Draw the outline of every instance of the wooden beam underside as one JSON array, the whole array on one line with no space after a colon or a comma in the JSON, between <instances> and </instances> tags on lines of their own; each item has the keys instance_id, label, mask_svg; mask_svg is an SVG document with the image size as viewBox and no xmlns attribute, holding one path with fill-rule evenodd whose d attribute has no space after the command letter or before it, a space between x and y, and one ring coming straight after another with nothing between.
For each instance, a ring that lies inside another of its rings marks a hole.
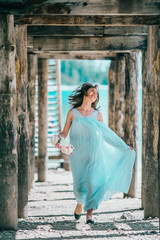
<instances>
[{"instance_id":1,"label":"wooden beam underside","mask_svg":"<svg viewBox=\"0 0 160 240\"><path fill-rule=\"evenodd\" d=\"M135 36L144 35L144 36L148 34L148 26L123 26L119 27L115 26L110 27L96 26L48 26L28 26L27 32L28 36L82 36L80 37L87 36Z\"/></svg>"},{"instance_id":2,"label":"wooden beam underside","mask_svg":"<svg viewBox=\"0 0 160 240\"><path fill-rule=\"evenodd\" d=\"M80 53L65 52L65 53L48 53L41 53L37 54L37 57L40 58L55 59L78 60L97 60L95 59L104 60L114 60L116 56L116 54L114 53L107 53L109 52L101 53L98 52L96 53L91 52L85 53L86 52Z\"/></svg>"},{"instance_id":3,"label":"wooden beam underside","mask_svg":"<svg viewBox=\"0 0 160 240\"><path fill-rule=\"evenodd\" d=\"M149 15L101 15L86 15L88 16L80 15L74 15L76 16L70 15L23 15L15 15L15 24L19 24L38 25L51 25L78 26L127 26L148 25L160 25L160 13L157 15L153 14Z\"/></svg>"},{"instance_id":4,"label":"wooden beam underside","mask_svg":"<svg viewBox=\"0 0 160 240\"><path fill-rule=\"evenodd\" d=\"M6 3L6 0L0 0L0 13L21 14L38 14L43 15L52 14L50 15L57 14L67 14L74 15L78 14L85 15L94 15L127 14L133 15L150 14L160 14L160 4L158 1L146 0L137 1L133 0L128 1L114 0L92 0L88 1L78 0L49 0L48 1L42 0L33 1L29 0L23 0L25 1L19 0L14 1L12 0L8 0Z\"/></svg>"},{"instance_id":5,"label":"wooden beam underside","mask_svg":"<svg viewBox=\"0 0 160 240\"><path fill-rule=\"evenodd\" d=\"M63 52L64 51L117 51L122 51L122 52L134 50L142 50L146 49L147 45L147 36L121 36L117 37L113 36L114 37L33 37L33 51L38 53L39 52L48 52L55 51L55 52L59 51ZM31 45L30 43L29 46Z\"/></svg>"}]
</instances>

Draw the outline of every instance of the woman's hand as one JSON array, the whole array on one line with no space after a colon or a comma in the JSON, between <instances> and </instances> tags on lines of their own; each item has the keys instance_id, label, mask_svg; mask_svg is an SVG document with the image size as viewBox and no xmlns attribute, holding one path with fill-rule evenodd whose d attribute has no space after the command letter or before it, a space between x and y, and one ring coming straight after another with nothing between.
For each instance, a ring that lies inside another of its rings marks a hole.
<instances>
[{"instance_id":1,"label":"woman's hand","mask_svg":"<svg viewBox=\"0 0 160 240\"><path fill-rule=\"evenodd\" d=\"M60 136L65 138L66 137L64 133L60 133Z\"/></svg>"}]
</instances>

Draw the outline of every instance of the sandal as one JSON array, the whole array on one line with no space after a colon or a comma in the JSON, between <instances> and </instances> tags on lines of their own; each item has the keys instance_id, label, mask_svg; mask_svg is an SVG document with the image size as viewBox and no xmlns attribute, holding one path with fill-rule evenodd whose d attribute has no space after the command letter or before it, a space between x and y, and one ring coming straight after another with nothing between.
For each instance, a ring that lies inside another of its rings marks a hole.
<instances>
[{"instance_id":1,"label":"sandal","mask_svg":"<svg viewBox=\"0 0 160 240\"><path fill-rule=\"evenodd\" d=\"M79 220L82 214L76 214L76 208L74 214L75 219ZM77 209L77 206L76 207Z\"/></svg>"},{"instance_id":2,"label":"sandal","mask_svg":"<svg viewBox=\"0 0 160 240\"><path fill-rule=\"evenodd\" d=\"M86 224L94 224L94 220L90 219L89 218L86 222Z\"/></svg>"},{"instance_id":3,"label":"sandal","mask_svg":"<svg viewBox=\"0 0 160 240\"><path fill-rule=\"evenodd\" d=\"M76 214L74 211L74 216L76 220L79 220L81 216L81 214Z\"/></svg>"}]
</instances>

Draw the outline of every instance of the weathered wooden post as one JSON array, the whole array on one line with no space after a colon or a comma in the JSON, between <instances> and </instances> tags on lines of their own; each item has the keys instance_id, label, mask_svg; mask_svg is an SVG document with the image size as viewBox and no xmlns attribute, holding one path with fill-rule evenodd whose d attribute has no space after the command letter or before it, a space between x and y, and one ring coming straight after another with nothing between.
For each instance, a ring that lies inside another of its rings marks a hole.
<instances>
[{"instance_id":1,"label":"weathered wooden post","mask_svg":"<svg viewBox=\"0 0 160 240\"><path fill-rule=\"evenodd\" d=\"M125 95L125 58L123 55L119 54L117 54L115 62L115 76L114 95L114 130L123 140L124 138L124 122L125 104L125 99L124 101Z\"/></svg>"},{"instance_id":2,"label":"weathered wooden post","mask_svg":"<svg viewBox=\"0 0 160 240\"><path fill-rule=\"evenodd\" d=\"M108 75L108 79L109 93L109 126L114 132L114 90L115 74L115 62L116 61L112 60L110 66Z\"/></svg>"},{"instance_id":3,"label":"weathered wooden post","mask_svg":"<svg viewBox=\"0 0 160 240\"><path fill-rule=\"evenodd\" d=\"M125 97L125 116L124 139L127 144L133 147L137 154L138 152L138 65L137 67L138 61L138 53L131 52L133 53L130 53L126 54L126 59L125 80L125 92L126 90ZM134 165L132 179L131 184L129 190L127 194L124 194L124 196L131 197L136 197L137 181L137 155L135 161Z\"/></svg>"},{"instance_id":4,"label":"weathered wooden post","mask_svg":"<svg viewBox=\"0 0 160 240\"><path fill-rule=\"evenodd\" d=\"M28 173L29 153L29 123L28 119L27 98L27 85L28 81L27 74L27 26L16 26L16 69L17 91L17 141L18 163L18 216L21 218L26 218L28 215Z\"/></svg>"},{"instance_id":5,"label":"weathered wooden post","mask_svg":"<svg viewBox=\"0 0 160 240\"><path fill-rule=\"evenodd\" d=\"M45 181L46 179L47 157L48 159L47 152L47 144L48 124L48 88L47 90L48 84L48 60L39 58L38 61L38 181Z\"/></svg>"},{"instance_id":6,"label":"weathered wooden post","mask_svg":"<svg viewBox=\"0 0 160 240\"><path fill-rule=\"evenodd\" d=\"M11 229L16 230L18 226L17 204L18 198L18 181L17 176L18 172L17 151L17 141L16 118L16 88L15 65L15 52L16 46L15 42L14 21L14 17L11 15L0 14L0 67L0 130L0 229Z\"/></svg>"},{"instance_id":7,"label":"weathered wooden post","mask_svg":"<svg viewBox=\"0 0 160 240\"><path fill-rule=\"evenodd\" d=\"M159 192L159 231L160 229L160 118L159 120L159 136L158 140L159 138L158 143L158 184L159 188L158 186ZM160 97L160 53L159 55L159 70L158 85L158 94ZM160 110L160 98L159 100L159 112Z\"/></svg>"},{"instance_id":8,"label":"weathered wooden post","mask_svg":"<svg viewBox=\"0 0 160 240\"><path fill-rule=\"evenodd\" d=\"M159 216L159 200L158 177L158 148L159 126L159 97L160 99L158 81L159 62L158 39L158 26L149 26L148 31L147 56L147 70L146 68L147 76L143 80L143 95L142 102L143 106L142 123L143 128L142 137L142 142L144 138L144 144L142 144L143 152L145 155L144 167L145 171L144 182L144 217L146 218L150 216L154 217ZM144 100L147 101L144 106Z\"/></svg>"},{"instance_id":9,"label":"weathered wooden post","mask_svg":"<svg viewBox=\"0 0 160 240\"><path fill-rule=\"evenodd\" d=\"M147 66L147 51L142 51L142 87L143 91L142 96L142 129L142 177L141 194L141 205L143 209L144 207L144 189L145 171L145 145L146 127L146 88Z\"/></svg>"},{"instance_id":10,"label":"weathered wooden post","mask_svg":"<svg viewBox=\"0 0 160 240\"><path fill-rule=\"evenodd\" d=\"M61 124L62 126L62 106L61 91L60 87L61 85L61 78L60 73L61 75L60 64L60 60L56 60L55 62L56 76L57 92L58 108L58 113L59 125L59 129L63 128L62 127Z\"/></svg>"},{"instance_id":11,"label":"weathered wooden post","mask_svg":"<svg viewBox=\"0 0 160 240\"><path fill-rule=\"evenodd\" d=\"M29 175L28 190L30 190L32 183L34 179L35 160L35 123L36 105L36 85L37 67L37 55L35 54L30 53L27 55L28 65L28 103L29 121L29 129L30 145L30 149L29 156L30 162L29 166L30 168Z\"/></svg>"}]
</instances>

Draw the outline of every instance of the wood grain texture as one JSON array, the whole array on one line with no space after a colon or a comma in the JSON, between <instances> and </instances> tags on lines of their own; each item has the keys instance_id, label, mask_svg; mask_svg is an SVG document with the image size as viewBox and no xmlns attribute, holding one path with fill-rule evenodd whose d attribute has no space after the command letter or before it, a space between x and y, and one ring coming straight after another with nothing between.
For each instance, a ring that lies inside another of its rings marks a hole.
<instances>
[{"instance_id":1,"label":"wood grain texture","mask_svg":"<svg viewBox=\"0 0 160 240\"><path fill-rule=\"evenodd\" d=\"M129 190L127 194L124 194L125 197L133 197L131 198L137 197L137 165L138 145L138 94L138 53L131 52L133 53L131 53L126 54L125 79L125 109L124 130L124 139L127 144L133 147L136 153L136 157L133 169L133 171L131 183Z\"/></svg>"},{"instance_id":2,"label":"wood grain texture","mask_svg":"<svg viewBox=\"0 0 160 240\"><path fill-rule=\"evenodd\" d=\"M125 94L125 56L124 56L121 54L117 54L115 62L115 73L114 92L114 130L118 136L124 139L124 124L125 106L125 98L124 100Z\"/></svg>"},{"instance_id":3,"label":"wood grain texture","mask_svg":"<svg viewBox=\"0 0 160 240\"><path fill-rule=\"evenodd\" d=\"M147 36L128 36L120 37L122 36L118 37L82 37L84 38L78 37L34 37L33 40L33 51L106 51L118 51L137 50L146 49L147 45Z\"/></svg>"},{"instance_id":4,"label":"wood grain texture","mask_svg":"<svg viewBox=\"0 0 160 240\"><path fill-rule=\"evenodd\" d=\"M35 161L35 123L36 105L36 85L37 67L37 55L33 54L29 54L27 55L28 65L28 104L29 122L29 128L30 146L30 150L29 154L30 156L29 158L30 163L29 165L30 169L29 173L30 172L28 180L28 190L30 190L32 183L34 179Z\"/></svg>"},{"instance_id":5,"label":"wood grain texture","mask_svg":"<svg viewBox=\"0 0 160 240\"><path fill-rule=\"evenodd\" d=\"M61 126L62 120L62 102L61 91L60 86L61 88L61 70L60 61L58 60L55 61L56 77L57 93L58 110L59 125L59 129L61 130L62 128L62 124Z\"/></svg>"},{"instance_id":6,"label":"wood grain texture","mask_svg":"<svg viewBox=\"0 0 160 240\"><path fill-rule=\"evenodd\" d=\"M0 66L0 230L10 229L11 230L17 230L18 226L18 216L17 212L18 206L18 181L17 177L18 173L17 148L16 110L16 88L15 65L15 53L16 45L15 40L14 21L14 17L10 15L5 15L1 14L0 17Z\"/></svg>"},{"instance_id":7,"label":"wood grain texture","mask_svg":"<svg viewBox=\"0 0 160 240\"><path fill-rule=\"evenodd\" d=\"M114 60L115 58L115 54L97 54L99 53L91 54L87 54L84 52L82 53L71 54L69 53L52 53L54 54L48 53L49 54L45 53L40 53L38 54L38 58L53 59L62 59L66 60L68 59L72 60L76 59L83 60L97 60L95 59L104 60Z\"/></svg>"},{"instance_id":8,"label":"wood grain texture","mask_svg":"<svg viewBox=\"0 0 160 240\"><path fill-rule=\"evenodd\" d=\"M103 27L99 27L89 26L91 27L83 26L28 26L27 32L28 34L28 36L103 36L103 31L104 33Z\"/></svg>"},{"instance_id":9,"label":"wood grain texture","mask_svg":"<svg viewBox=\"0 0 160 240\"><path fill-rule=\"evenodd\" d=\"M46 181L47 159L48 158L47 153L47 146L48 122L48 60L46 59L38 59L38 181L42 181L40 182Z\"/></svg>"},{"instance_id":10,"label":"wood grain texture","mask_svg":"<svg viewBox=\"0 0 160 240\"><path fill-rule=\"evenodd\" d=\"M143 89L142 96L142 129L142 177L141 194L141 200L142 208L144 208L144 193L145 169L145 156L146 152L145 148L146 144L146 138L145 138L147 133L146 130L147 130L146 127L146 96L147 96L146 92L146 88L147 66L147 51L142 51L142 91Z\"/></svg>"},{"instance_id":11,"label":"wood grain texture","mask_svg":"<svg viewBox=\"0 0 160 240\"><path fill-rule=\"evenodd\" d=\"M160 118L159 121L159 131L158 146L158 183L159 195L160 193ZM160 97L160 53L159 55L159 67L158 82L158 94ZM159 229L160 227L160 206L159 208ZM159 100L159 112L160 110L160 98ZM159 207L160 205L160 196L159 198Z\"/></svg>"},{"instance_id":12,"label":"wood grain texture","mask_svg":"<svg viewBox=\"0 0 160 240\"><path fill-rule=\"evenodd\" d=\"M144 138L145 148L142 143L142 147L144 147L145 155L145 165L144 194L144 218L151 217L159 217L159 201L158 178L158 153L159 121L159 100L160 100L158 79L159 65L158 37L158 26L149 26L148 38L147 59L147 75L146 79L143 79L144 83L143 84L143 93L145 97L146 102L142 111L146 111L142 115L143 119L145 116L145 120L142 119L142 124L144 124L143 131L145 127L146 128L144 132L142 132L142 142ZM145 132L147 134L144 136Z\"/></svg>"},{"instance_id":13,"label":"wood grain texture","mask_svg":"<svg viewBox=\"0 0 160 240\"><path fill-rule=\"evenodd\" d=\"M29 121L28 117L27 98L27 88L28 84L27 69L27 30L26 26L16 26L15 30L16 34L16 72L17 94L17 141L18 163L18 216L25 219L28 215L28 188L29 154Z\"/></svg>"},{"instance_id":14,"label":"wood grain texture","mask_svg":"<svg viewBox=\"0 0 160 240\"><path fill-rule=\"evenodd\" d=\"M147 35L148 33L148 27L146 26L129 26L131 27L125 26L118 27L116 26L109 27L97 26L89 26L91 27L85 26L28 26L27 31L28 36L82 36L80 37L87 36L132 36Z\"/></svg>"},{"instance_id":15,"label":"wood grain texture","mask_svg":"<svg viewBox=\"0 0 160 240\"><path fill-rule=\"evenodd\" d=\"M108 74L108 78L109 94L109 126L114 132L114 112L115 114L114 109L114 92L115 76L115 60L112 60L110 66Z\"/></svg>"},{"instance_id":16,"label":"wood grain texture","mask_svg":"<svg viewBox=\"0 0 160 240\"><path fill-rule=\"evenodd\" d=\"M70 0L47 0L49 1L41 0L33 1L29 0L21 1L22 0L16 1L9 0L6 2L5 0L1 0L0 5L0 13L21 14L79 14L83 15L96 14L100 15L103 14L134 14L138 15L143 14L159 14L160 8L160 3L156 1L146 0L137 1L133 0L128 1L114 0L92 0L88 1L76 0L68 1Z\"/></svg>"},{"instance_id":17,"label":"wood grain texture","mask_svg":"<svg viewBox=\"0 0 160 240\"><path fill-rule=\"evenodd\" d=\"M21 24L34 25L52 25L79 26L128 26L147 25L160 25L160 13L155 15L156 14L144 15L124 15L126 14L120 15L115 14L113 15L83 15L79 15L79 13L76 15L57 15L59 14L53 15L23 15L25 14L19 15L15 15L15 23L19 25Z\"/></svg>"}]
</instances>

